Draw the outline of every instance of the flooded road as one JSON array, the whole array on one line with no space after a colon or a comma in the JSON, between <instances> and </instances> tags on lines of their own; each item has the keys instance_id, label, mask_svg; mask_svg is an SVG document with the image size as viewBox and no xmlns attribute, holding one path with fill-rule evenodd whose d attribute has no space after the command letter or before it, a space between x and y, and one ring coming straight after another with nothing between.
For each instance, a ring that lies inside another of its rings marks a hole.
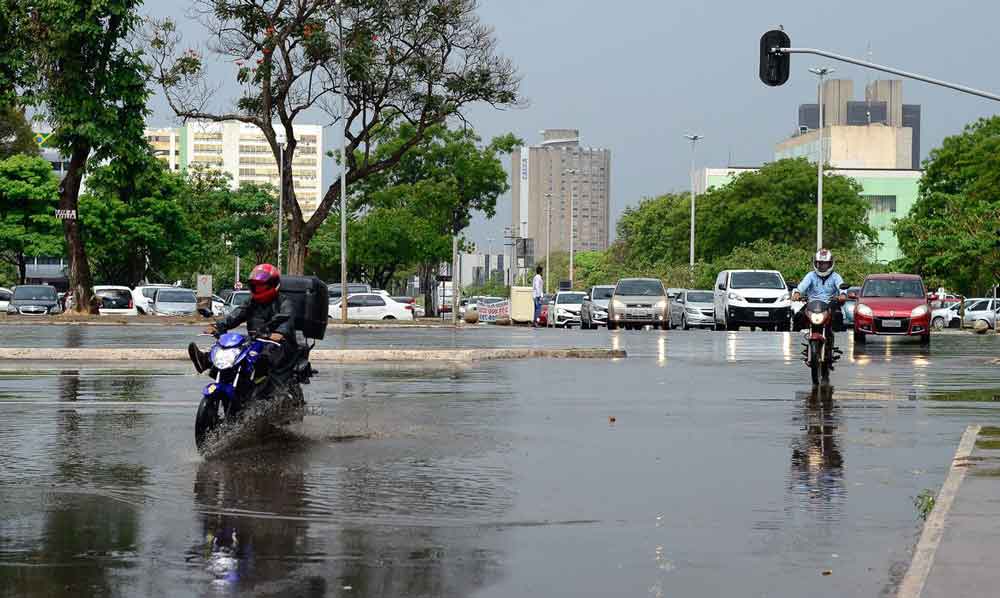
<instances>
[{"instance_id":1,"label":"flooded road","mask_svg":"<svg viewBox=\"0 0 1000 598\"><path fill-rule=\"evenodd\" d=\"M630 358L616 361L537 360L441 366L422 364L326 366L305 390L312 414L286 434L223 458L205 462L193 448L193 418L203 380L181 363L84 364L0 363L0 596L208 596L232 594L270 596L766 596L889 596L905 570L920 524L912 499L923 490L939 488L964 427L970 423L1000 425L1000 368L986 360L1000 356L998 339L958 335L937 335L929 352L916 345L874 342L860 351L847 344L829 392L813 393L792 335L758 333L490 330L332 331L322 346L596 346L627 349ZM80 338L68 341L72 328L49 327L11 346L97 346L140 346L131 330L77 327ZM147 340L146 346L180 346L192 331L182 329Z\"/></svg>"}]
</instances>

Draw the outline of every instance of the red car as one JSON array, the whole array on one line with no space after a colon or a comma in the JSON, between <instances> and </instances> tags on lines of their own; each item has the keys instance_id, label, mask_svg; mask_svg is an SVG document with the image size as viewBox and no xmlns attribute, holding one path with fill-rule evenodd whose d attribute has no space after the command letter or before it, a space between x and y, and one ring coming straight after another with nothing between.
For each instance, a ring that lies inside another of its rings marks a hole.
<instances>
[{"instance_id":1,"label":"red car","mask_svg":"<svg viewBox=\"0 0 1000 598\"><path fill-rule=\"evenodd\" d=\"M544 327L548 327L548 318L549 304L543 303L540 310L540 315L538 325Z\"/></svg>"},{"instance_id":2,"label":"red car","mask_svg":"<svg viewBox=\"0 0 1000 598\"><path fill-rule=\"evenodd\" d=\"M857 299L854 318L854 342L864 343L867 335L919 336L922 344L930 344L930 309L928 304L926 290L921 278L916 275L894 274L875 274L867 276Z\"/></svg>"}]
</instances>

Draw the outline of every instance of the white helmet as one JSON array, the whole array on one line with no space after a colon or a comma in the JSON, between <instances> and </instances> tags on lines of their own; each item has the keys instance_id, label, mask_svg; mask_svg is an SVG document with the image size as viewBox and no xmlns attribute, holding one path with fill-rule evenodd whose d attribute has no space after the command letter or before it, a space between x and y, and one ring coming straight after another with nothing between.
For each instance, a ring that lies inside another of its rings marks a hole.
<instances>
[{"instance_id":1,"label":"white helmet","mask_svg":"<svg viewBox=\"0 0 1000 598\"><path fill-rule=\"evenodd\" d=\"M833 272L834 266L834 258L832 252L827 249L821 249L815 254L814 261L814 271L821 277L825 278Z\"/></svg>"}]
</instances>

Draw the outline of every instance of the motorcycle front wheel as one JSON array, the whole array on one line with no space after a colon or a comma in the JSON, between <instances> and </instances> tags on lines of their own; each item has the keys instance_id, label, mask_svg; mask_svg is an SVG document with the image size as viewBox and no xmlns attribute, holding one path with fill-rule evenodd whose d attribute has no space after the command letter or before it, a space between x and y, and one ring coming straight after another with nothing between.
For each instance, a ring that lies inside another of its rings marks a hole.
<instances>
[{"instance_id":1,"label":"motorcycle front wheel","mask_svg":"<svg viewBox=\"0 0 1000 598\"><path fill-rule=\"evenodd\" d=\"M218 409L218 403L214 400L208 397L203 397L199 405L196 416L195 427L195 440L197 449L201 452L206 439L210 433L218 427L220 420Z\"/></svg>"},{"instance_id":2,"label":"motorcycle front wheel","mask_svg":"<svg viewBox=\"0 0 1000 598\"><path fill-rule=\"evenodd\" d=\"M825 359L821 360L821 356L824 349L821 342L813 339L810 343L810 365L812 382L814 386L818 386L823 381L828 381L829 377L828 363Z\"/></svg>"}]
</instances>

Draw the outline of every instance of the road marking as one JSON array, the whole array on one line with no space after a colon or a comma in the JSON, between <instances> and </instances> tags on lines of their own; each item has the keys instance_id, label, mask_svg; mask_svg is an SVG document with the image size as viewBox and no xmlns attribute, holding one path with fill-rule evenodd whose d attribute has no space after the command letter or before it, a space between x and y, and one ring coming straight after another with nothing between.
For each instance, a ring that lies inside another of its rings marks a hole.
<instances>
[{"instance_id":1,"label":"road marking","mask_svg":"<svg viewBox=\"0 0 1000 598\"><path fill-rule=\"evenodd\" d=\"M981 429L980 425L969 425L964 433L954 457L947 477L936 499L934 508L926 520L910 566L899 588L896 598L919 598L921 594L933 565L934 558L945 529L945 521L968 469L968 458L971 454L977 437Z\"/></svg>"}]
</instances>

